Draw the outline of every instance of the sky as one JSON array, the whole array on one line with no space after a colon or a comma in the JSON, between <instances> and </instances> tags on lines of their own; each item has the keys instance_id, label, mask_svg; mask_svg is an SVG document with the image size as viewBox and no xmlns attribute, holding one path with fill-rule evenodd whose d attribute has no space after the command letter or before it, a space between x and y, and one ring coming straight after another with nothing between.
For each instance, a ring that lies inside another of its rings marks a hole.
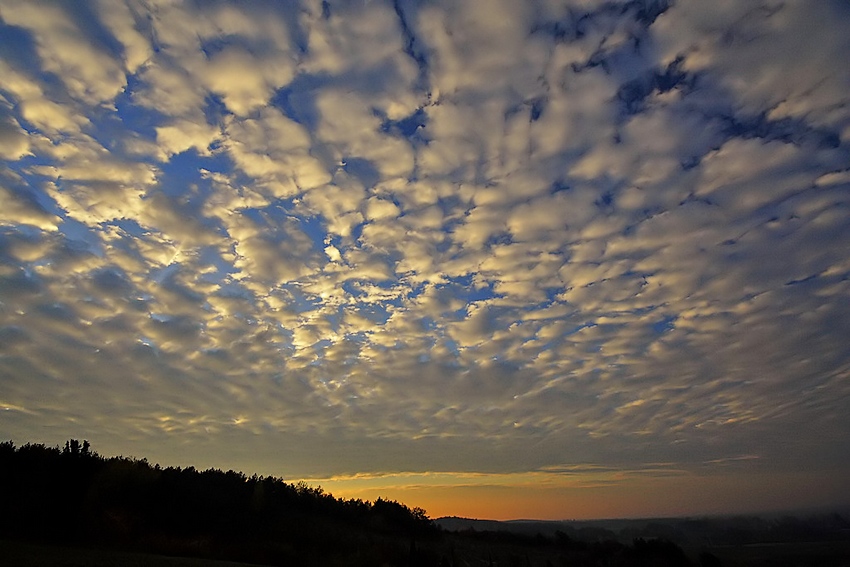
<instances>
[{"instance_id":1,"label":"sky","mask_svg":"<svg viewBox=\"0 0 850 567\"><path fill-rule=\"evenodd\" d=\"M344 498L392 498L439 516L564 519L717 514L850 504L850 187L850 4L843 0L485 0L211 1L149 0L67 2L0 0L0 438L59 445L69 438L88 439L100 454L134 456L167 465L222 468L309 482Z\"/></svg>"}]
</instances>

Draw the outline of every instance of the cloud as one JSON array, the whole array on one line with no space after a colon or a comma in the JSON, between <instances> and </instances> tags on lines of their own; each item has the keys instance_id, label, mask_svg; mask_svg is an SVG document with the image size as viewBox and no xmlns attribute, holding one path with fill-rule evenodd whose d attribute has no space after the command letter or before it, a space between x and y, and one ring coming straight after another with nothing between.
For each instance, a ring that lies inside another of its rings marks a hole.
<instances>
[{"instance_id":1,"label":"cloud","mask_svg":"<svg viewBox=\"0 0 850 567\"><path fill-rule=\"evenodd\" d=\"M847 49L846 22L846 8L838 3L825 3L812 9L799 2L774 5L766 2L730 3L721 10L708 10L697 2L687 2L664 14L658 20L658 41L667 62L683 54L686 68L717 75L720 84L734 92L742 104L754 109L769 109L771 117L802 116L816 124L846 119L835 105L845 98L839 85L847 78L844 70L827 68L812 62L827 61ZM795 81L785 81L788 76L796 77ZM817 41L809 41L815 35L819 36Z\"/></svg>"},{"instance_id":2,"label":"cloud","mask_svg":"<svg viewBox=\"0 0 850 567\"><path fill-rule=\"evenodd\" d=\"M31 30L34 36L36 51L41 59L43 70L52 73L61 79L73 97L84 102L97 104L112 100L126 84L125 76L119 64L100 41L87 30L78 25L78 18L86 15L74 13L73 8L46 2L13 2L4 6L2 17L8 25L17 26Z\"/></svg>"},{"instance_id":3,"label":"cloud","mask_svg":"<svg viewBox=\"0 0 850 567\"><path fill-rule=\"evenodd\" d=\"M3 198L4 206L3 210L0 214L0 223L9 226L22 225L31 225L44 230L55 230L60 219L56 215L49 212L38 202L33 193L29 192L21 179L10 175L0 175L0 194Z\"/></svg>"},{"instance_id":4,"label":"cloud","mask_svg":"<svg viewBox=\"0 0 850 567\"><path fill-rule=\"evenodd\" d=\"M120 41L123 47L123 56L125 71L131 76L153 56L153 49L149 39L140 29L144 29L143 19L138 12L134 13L130 5L119 2L110 2L106 0L99 0L97 10L104 25L111 30L116 39Z\"/></svg>"},{"instance_id":5,"label":"cloud","mask_svg":"<svg viewBox=\"0 0 850 567\"><path fill-rule=\"evenodd\" d=\"M208 154L210 145L218 138L218 130L204 122L181 119L156 128L156 140L159 146L166 156L182 153L187 150L193 149L202 155Z\"/></svg>"},{"instance_id":6,"label":"cloud","mask_svg":"<svg viewBox=\"0 0 850 567\"><path fill-rule=\"evenodd\" d=\"M381 135L380 130L381 122L370 108L371 102L361 101L351 94L327 89L317 95L317 105L321 118L317 133L320 139L330 147L334 157L344 163L350 158L362 158L372 164L382 178L406 177L413 172L413 155L410 146L404 141L391 136Z\"/></svg>"},{"instance_id":7,"label":"cloud","mask_svg":"<svg viewBox=\"0 0 850 567\"><path fill-rule=\"evenodd\" d=\"M313 243L301 229L297 220L291 218L272 222L254 221L247 217L236 217L228 226L228 232L235 242L235 252L237 256L234 266L242 271L251 283L264 284L271 288L298 279L316 269L320 256L314 248Z\"/></svg>"},{"instance_id":8,"label":"cloud","mask_svg":"<svg viewBox=\"0 0 850 567\"><path fill-rule=\"evenodd\" d=\"M27 134L13 116L5 115L0 118L0 157L9 160L17 160L29 153L29 148L30 144ZM8 110L8 105L4 105L4 110Z\"/></svg>"},{"instance_id":9,"label":"cloud","mask_svg":"<svg viewBox=\"0 0 850 567\"><path fill-rule=\"evenodd\" d=\"M47 135L53 135L63 132L70 133L79 131L81 127L90 121L83 115L75 115L72 105L65 100L58 102L47 98L41 85L27 74L16 69L7 62L0 60L0 69L4 76L3 88L13 96L16 101L23 119Z\"/></svg>"},{"instance_id":10,"label":"cloud","mask_svg":"<svg viewBox=\"0 0 850 567\"><path fill-rule=\"evenodd\" d=\"M311 155L311 140L305 128L287 117L276 108L264 108L257 118L231 121L227 126L225 144L231 157L240 169L257 181L257 186L266 188L271 195L283 198L295 196L301 192L319 187L330 182L332 178L322 162Z\"/></svg>"},{"instance_id":11,"label":"cloud","mask_svg":"<svg viewBox=\"0 0 850 567\"><path fill-rule=\"evenodd\" d=\"M166 58L158 58L151 61L140 69L137 75L141 81L141 85L132 92L132 101L142 107L154 110L167 116L199 120L200 111L204 104L205 94L203 86L193 81L193 77L176 62Z\"/></svg>"},{"instance_id":12,"label":"cloud","mask_svg":"<svg viewBox=\"0 0 850 567\"><path fill-rule=\"evenodd\" d=\"M238 469L326 478L358 472L380 477L387 472L528 475L529 483L588 473L594 486L624 486L636 479L749 471L844 470L847 402L848 174L846 71L833 63L846 59L849 15L839 3L668 3L428 2L194 4L99 2L86 7L9 2L0 13L6 31L0 44L0 199L0 346L4 429L17 437L36 431L91 438L104 453L129 451L172 462L210 462L221 446Z\"/></svg>"},{"instance_id":13,"label":"cloud","mask_svg":"<svg viewBox=\"0 0 850 567\"><path fill-rule=\"evenodd\" d=\"M273 90L286 84L292 77L292 67L289 61L281 58L264 60L239 47L231 47L213 55L201 71L195 71L211 92L221 95L224 103L235 115L244 116L252 110L265 105L270 97Z\"/></svg>"}]
</instances>

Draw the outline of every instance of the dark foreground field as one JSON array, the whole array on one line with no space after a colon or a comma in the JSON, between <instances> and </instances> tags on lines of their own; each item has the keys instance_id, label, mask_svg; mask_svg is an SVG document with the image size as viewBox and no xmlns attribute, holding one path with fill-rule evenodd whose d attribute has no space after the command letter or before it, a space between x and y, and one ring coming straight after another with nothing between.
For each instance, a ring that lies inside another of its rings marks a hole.
<instances>
[{"instance_id":1,"label":"dark foreground field","mask_svg":"<svg viewBox=\"0 0 850 567\"><path fill-rule=\"evenodd\" d=\"M251 564L237 562L181 557L172 557L105 549L97 549L29 543L16 541L0 540L0 565L11 567L189 567L255 567Z\"/></svg>"},{"instance_id":2,"label":"dark foreground field","mask_svg":"<svg viewBox=\"0 0 850 567\"><path fill-rule=\"evenodd\" d=\"M815 542L771 543L728 546L717 546L711 549L712 553L720 559L724 567L850 567L850 541L823 541Z\"/></svg>"},{"instance_id":3,"label":"dark foreground field","mask_svg":"<svg viewBox=\"0 0 850 567\"><path fill-rule=\"evenodd\" d=\"M0 540L0 565L12 567L263 567L256 564L209 559L166 556L106 549L96 549ZM846 541L827 542L762 544L715 546L709 552L689 550L689 564L702 567L716 566L733 567L850 567L850 542ZM553 560L547 550L506 545L494 549L485 545L457 541L448 550L454 553L454 561L434 563L435 567L442 565L546 565L581 565Z\"/></svg>"}]
</instances>

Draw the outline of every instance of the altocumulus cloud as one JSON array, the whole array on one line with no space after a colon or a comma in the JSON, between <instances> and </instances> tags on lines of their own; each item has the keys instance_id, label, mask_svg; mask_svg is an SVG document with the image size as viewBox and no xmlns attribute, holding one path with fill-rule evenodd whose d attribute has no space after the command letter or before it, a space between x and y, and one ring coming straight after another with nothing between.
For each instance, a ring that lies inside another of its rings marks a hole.
<instances>
[{"instance_id":1,"label":"altocumulus cloud","mask_svg":"<svg viewBox=\"0 0 850 567\"><path fill-rule=\"evenodd\" d=\"M503 474L538 479L611 471L701 473L707 470L848 471L850 396L850 70L850 10L844 1L702 2L698 0L415 2L46 2L2 0L0 8L0 418L4 435L53 443L71 435L93 439L100 449L296 476L445 472Z\"/></svg>"}]
</instances>

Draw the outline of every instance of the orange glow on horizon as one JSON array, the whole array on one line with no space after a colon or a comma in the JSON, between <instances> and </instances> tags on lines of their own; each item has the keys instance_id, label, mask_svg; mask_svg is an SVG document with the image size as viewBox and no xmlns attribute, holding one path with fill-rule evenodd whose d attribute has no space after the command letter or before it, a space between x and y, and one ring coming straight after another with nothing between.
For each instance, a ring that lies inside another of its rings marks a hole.
<instances>
[{"instance_id":1,"label":"orange glow on horizon","mask_svg":"<svg viewBox=\"0 0 850 567\"><path fill-rule=\"evenodd\" d=\"M516 482L527 475L453 475L441 473L433 484L427 484L428 475L394 475L376 477L311 480L311 484L319 484L327 491L340 498L356 498L373 501L378 498L396 500L408 506L423 508L431 519L447 516L497 520L528 519L553 520L583 520L613 518L632 518L717 515L788 510L794 505L793 495L804 489L821 494L822 506L836 505L829 498L835 481L826 476L816 489L811 486L811 477L798 474L738 474L706 476L696 475L633 477L610 480L582 478L540 483Z\"/></svg>"}]
</instances>

